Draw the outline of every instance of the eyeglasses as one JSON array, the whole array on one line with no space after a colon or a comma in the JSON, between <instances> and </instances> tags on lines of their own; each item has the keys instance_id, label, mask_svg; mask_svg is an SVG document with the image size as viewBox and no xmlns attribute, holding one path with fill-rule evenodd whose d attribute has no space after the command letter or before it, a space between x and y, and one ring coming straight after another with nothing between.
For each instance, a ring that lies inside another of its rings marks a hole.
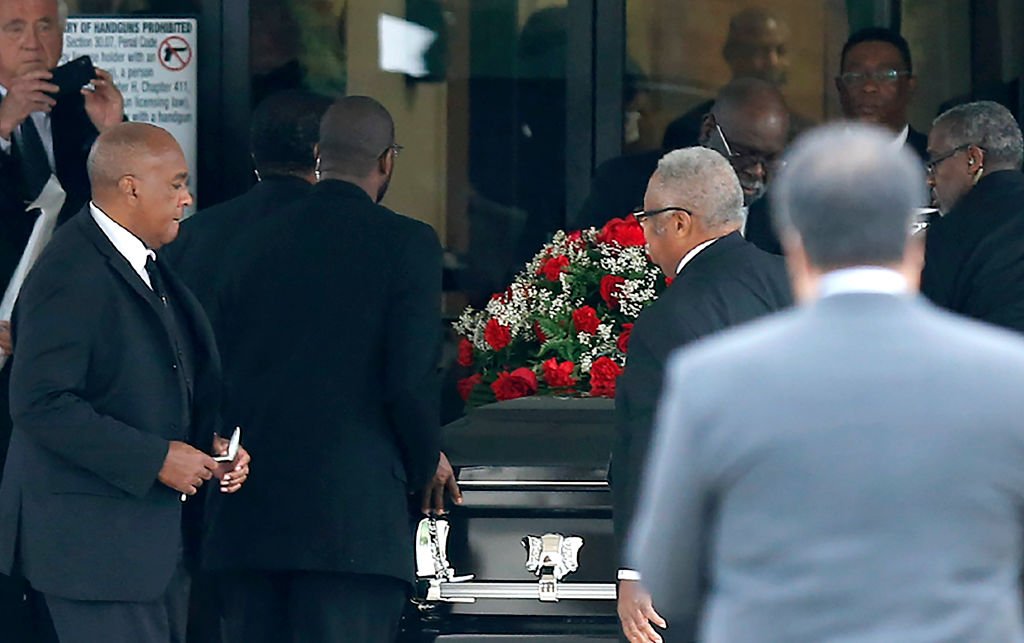
<instances>
[{"instance_id":1,"label":"eyeglasses","mask_svg":"<svg viewBox=\"0 0 1024 643\"><path fill-rule=\"evenodd\" d=\"M942 162L950 158L959 152L966 150L973 145L969 143L960 145L948 151L933 158L927 162L925 166L928 176L934 176L935 171ZM978 147L983 151L985 149Z\"/></svg>"},{"instance_id":2,"label":"eyeglasses","mask_svg":"<svg viewBox=\"0 0 1024 643\"><path fill-rule=\"evenodd\" d=\"M839 80L848 88L857 88L861 87L869 80L877 84L893 84L903 77L907 77L911 76L911 72L903 70L889 69L883 69L871 72L847 72L843 73L839 76Z\"/></svg>"},{"instance_id":3,"label":"eyeglasses","mask_svg":"<svg viewBox=\"0 0 1024 643\"><path fill-rule=\"evenodd\" d=\"M668 206L668 207L652 210L639 210L631 213L639 224L642 224L645 220L654 216L669 212L678 211L685 212L692 216L692 212L685 208L674 206Z\"/></svg>"},{"instance_id":4,"label":"eyeglasses","mask_svg":"<svg viewBox=\"0 0 1024 643\"><path fill-rule=\"evenodd\" d=\"M382 156L388 152L388 151L392 151L395 158L397 158L401 152L404 148L404 146L397 144L391 144L383 151Z\"/></svg>"},{"instance_id":5,"label":"eyeglasses","mask_svg":"<svg viewBox=\"0 0 1024 643\"><path fill-rule=\"evenodd\" d=\"M730 144L726 137L720 125L716 121L715 126L715 134L717 134L719 146L716 146L713 138L711 142L711 147L728 158L736 170L746 170L760 165L768 175L776 174L786 163L775 153L767 153L746 149L742 149Z\"/></svg>"}]
</instances>

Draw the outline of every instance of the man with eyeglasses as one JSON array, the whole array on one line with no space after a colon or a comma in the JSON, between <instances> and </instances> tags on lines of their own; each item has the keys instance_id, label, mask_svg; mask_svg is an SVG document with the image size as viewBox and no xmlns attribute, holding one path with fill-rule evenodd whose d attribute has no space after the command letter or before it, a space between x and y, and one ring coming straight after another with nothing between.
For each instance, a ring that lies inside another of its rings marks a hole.
<instances>
[{"instance_id":1,"label":"man with eyeglasses","mask_svg":"<svg viewBox=\"0 0 1024 643\"><path fill-rule=\"evenodd\" d=\"M782 248L770 223L769 200L764 198L772 177L778 169L781 155L787 143L790 130L790 113L782 95L774 85L758 79L746 78L733 81L721 90L709 114L704 117L699 138L699 144L717 151L727 159L737 173L743 193L743 204L746 211L745 222L742 230L746 239L766 252L782 255Z\"/></svg>"},{"instance_id":2,"label":"man with eyeglasses","mask_svg":"<svg viewBox=\"0 0 1024 643\"><path fill-rule=\"evenodd\" d=\"M910 127L907 117L907 110L916 86L916 78L913 74L911 54L907 41L898 33L882 27L869 27L853 33L845 43L842 51L840 73L835 81L843 113L847 119L885 127L894 134L894 145L911 147L922 160L926 160L927 136Z\"/></svg>"},{"instance_id":3,"label":"man with eyeglasses","mask_svg":"<svg viewBox=\"0 0 1024 643\"><path fill-rule=\"evenodd\" d=\"M1010 111L998 103L981 101L955 107L941 114L934 122L929 137L928 183L935 201L943 215L928 228L921 291L935 303L957 313L1024 332L1024 175L1020 171L1024 154L1021 130Z\"/></svg>"},{"instance_id":4,"label":"man with eyeglasses","mask_svg":"<svg viewBox=\"0 0 1024 643\"><path fill-rule=\"evenodd\" d=\"M616 398L616 441L613 447L611 474L616 539L622 545L634 513L637 491L647 454L665 364L673 350L714 333L791 305L791 296L783 259L765 253L744 240L739 231L743 218L743 190L732 166L721 154L701 146L672 151L661 159L645 193L644 210L634 213L643 228L650 256L672 283L658 300L642 312L632 329L625 370L619 381ZM635 570L619 570L618 612L624 634L630 642L682 641L660 617Z\"/></svg>"}]
</instances>

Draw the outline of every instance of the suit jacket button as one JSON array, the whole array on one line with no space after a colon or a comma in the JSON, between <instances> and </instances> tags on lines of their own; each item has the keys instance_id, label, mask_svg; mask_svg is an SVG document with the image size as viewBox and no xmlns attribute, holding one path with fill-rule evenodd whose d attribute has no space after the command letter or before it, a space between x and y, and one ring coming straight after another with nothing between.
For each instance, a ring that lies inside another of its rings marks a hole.
<instances>
[{"instance_id":1,"label":"suit jacket button","mask_svg":"<svg viewBox=\"0 0 1024 643\"><path fill-rule=\"evenodd\" d=\"M171 366L173 370L177 370L178 367L176 363L174 364L171 365Z\"/></svg>"}]
</instances>

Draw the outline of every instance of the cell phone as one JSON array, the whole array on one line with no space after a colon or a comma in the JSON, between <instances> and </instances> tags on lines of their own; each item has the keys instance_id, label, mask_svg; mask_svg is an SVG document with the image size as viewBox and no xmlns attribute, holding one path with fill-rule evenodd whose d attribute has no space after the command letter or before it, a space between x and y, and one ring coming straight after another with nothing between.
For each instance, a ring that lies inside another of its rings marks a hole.
<instances>
[{"instance_id":1,"label":"cell phone","mask_svg":"<svg viewBox=\"0 0 1024 643\"><path fill-rule=\"evenodd\" d=\"M234 460L237 455L240 443L240 427L236 426L229 443L228 449L226 454L213 456L213 460L217 462L230 462Z\"/></svg>"},{"instance_id":2,"label":"cell phone","mask_svg":"<svg viewBox=\"0 0 1024 643\"><path fill-rule=\"evenodd\" d=\"M51 70L52 78L49 82L58 86L59 90L54 96L58 97L79 93L82 88L91 83L96 76L95 68L90 56L81 56Z\"/></svg>"}]
</instances>

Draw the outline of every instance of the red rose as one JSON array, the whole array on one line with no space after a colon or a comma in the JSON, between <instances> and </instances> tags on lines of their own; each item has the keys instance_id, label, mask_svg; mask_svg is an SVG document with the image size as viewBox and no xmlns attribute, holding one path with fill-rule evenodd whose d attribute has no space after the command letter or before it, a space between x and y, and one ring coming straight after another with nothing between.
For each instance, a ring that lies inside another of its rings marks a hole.
<instances>
[{"instance_id":1,"label":"red rose","mask_svg":"<svg viewBox=\"0 0 1024 643\"><path fill-rule=\"evenodd\" d=\"M642 228L633 215L628 215L625 219L614 218L607 222L595 238L598 243L608 244L617 242L620 246L644 246L646 242Z\"/></svg>"},{"instance_id":2,"label":"red rose","mask_svg":"<svg viewBox=\"0 0 1024 643\"><path fill-rule=\"evenodd\" d=\"M459 380L456 385L459 394L464 402L467 401L474 388L481 383L483 377L479 374L475 374L466 378Z\"/></svg>"},{"instance_id":3,"label":"red rose","mask_svg":"<svg viewBox=\"0 0 1024 643\"><path fill-rule=\"evenodd\" d=\"M556 358L553 357L543 362L542 366L544 379L548 386L555 388L563 388L575 385L577 379L572 377L572 372L575 366L572 361L566 361L559 364Z\"/></svg>"},{"instance_id":4,"label":"red rose","mask_svg":"<svg viewBox=\"0 0 1024 643\"><path fill-rule=\"evenodd\" d=\"M608 307L613 309L617 308L619 304L618 299L618 294L620 286L625 283L624 277L613 275L606 275L601 279L600 286L600 295Z\"/></svg>"},{"instance_id":5,"label":"red rose","mask_svg":"<svg viewBox=\"0 0 1024 643\"><path fill-rule=\"evenodd\" d=\"M671 286L674 281L674 277L665 277L665 283L666 287Z\"/></svg>"},{"instance_id":6,"label":"red rose","mask_svg":"<svg viewBox=\"0 0 1024 643\"><path fill-rule=\"evenodd\" d=\"M566 271L570 263L569 258L563 255L549 258L542 263L537 272L538 275L543 275L549 281L558 281L561 273Z\"/></svg>"},{"instance_id":7,"label":"red rose","mask_svg":"<svg viewBox=\"0 0 1024 643\"><path fill-rule=\"evenodd\" d=\"M616 342L618 349L624 353L628 353L628 347L632 329L634 325L633 323L623 323L623 330Z\"/></svg>"},{"instance_id":8,"label":"red rose","mask_svg":"<svg viewBox=\"0 0 1024 643\"><path fill-rule=\"evenodd\" d=\"M486 342L495 350L500 350L508 346L511 340L511 335L510 330L507 326L501 325L496 319L491 318L486 325L484 334Z\"/></svg>"},{"instance_id":9,"label":"red rose","mask_svg":"<svg viewBox=\"0 0 1024 643\"><path fill-rule=\"evenodd\" d=\"M567 234L567 241L572 244L578 246L582 244L582 233L579 229L575 231L572 231Z\"/></svg>"},{"instance_id":10,"label":"red rose","mask_svg":"<svg viewBox=\"0 0 1024 643\"><path fill-rule=\"evenodd\" d=\"M501 401L514 399L535 394L539 388L536 376L529 368L521 367L509 372L500 372L496 381L491 384L491 388L497 400Z\"/></svg>"},{"instance_id":11,"label":"red rose","mask_svg":"<svg viewBox=\"0 0 1024 643\"><path fill-rule=\"evenodd\" d=\"M594 361L591 367L590 377L591 383L591 393L594 396L609 397L615 398L616 382L623 369L616 362L605 356L603 356Z\"/></svg>"},{"instance_id":12,"label":"red rose","mask_svg":"<svg viewBox=\"0 0 1024 643\"><path fill-rule=\"evenodd\" d=\"M537 321L533 321L533 329L538 341L542 344L546 342L548 338L542 329Z\"/></svg>"},{"instance_id":13,"label":"red rose","mask_svg":"<svg viewBox=\"0 0 1024 643\"><path fill-rule=\"evenodd\" d=\"M573 322L577 332L583 332L591 334L595 333L599 325L600 321L596 313L595 309L589 306L583 306L573 312L572 316Z\"/></svg>"},{"instance_id":14,"label":"red rose","mask_svg":"<svg viewBox=\"0 0 1024 643\"><path fill-rule=\"evenodd\" d=\"M471 366L473 363L473 345L467 338L463 338L459 341L457 362L460 366L467 367Z\"/></svg>"}]
</instances>

